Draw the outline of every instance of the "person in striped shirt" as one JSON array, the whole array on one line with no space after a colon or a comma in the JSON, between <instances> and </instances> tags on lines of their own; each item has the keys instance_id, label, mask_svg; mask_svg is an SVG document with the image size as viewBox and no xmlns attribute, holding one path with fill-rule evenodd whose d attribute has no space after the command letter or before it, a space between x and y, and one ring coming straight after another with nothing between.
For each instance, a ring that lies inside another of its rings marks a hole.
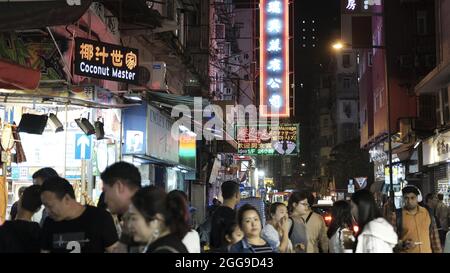
<instances>
[{"instance_id":1,"label":"person in striped shirt","mask_svg":"<svg viewBox=\"0 0 450 273\"><path fill-rule=\"evenodd\" d=\"M271 245L265 240L261 237L262 225L261 218L257 209L249 204L245 204L239 209L238 214L238 222L240 227L244 234L244 238L230 248L230 253L273 253L278 252L277 247Z\"/></svg>"}]
</instances>

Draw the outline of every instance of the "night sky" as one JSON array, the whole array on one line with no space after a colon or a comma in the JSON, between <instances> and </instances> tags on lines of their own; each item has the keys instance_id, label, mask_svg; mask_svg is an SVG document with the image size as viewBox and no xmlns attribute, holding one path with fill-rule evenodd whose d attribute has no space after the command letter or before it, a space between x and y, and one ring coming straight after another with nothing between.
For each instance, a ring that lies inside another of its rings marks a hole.
<instances>
[{"instance_id":1,"label":"night sky","mask_svg":"<svg viewBox=\"0 0 450 273\"><path fill-rule=\"evenodd\" d=\"M328 62L331 53L330 44L340 37L340 0L295 0L295 33L294 51L295 53L295 75L296 95L295 99L296 103L296 115L295 119L300 123L300 133L301 159L308 163L310 156L310 140L315 137L310 131L311 125L311 99L314 71L318 70L321 63ZM300 85L303 84L303 89Z\"/></svg>"}]
</instances>

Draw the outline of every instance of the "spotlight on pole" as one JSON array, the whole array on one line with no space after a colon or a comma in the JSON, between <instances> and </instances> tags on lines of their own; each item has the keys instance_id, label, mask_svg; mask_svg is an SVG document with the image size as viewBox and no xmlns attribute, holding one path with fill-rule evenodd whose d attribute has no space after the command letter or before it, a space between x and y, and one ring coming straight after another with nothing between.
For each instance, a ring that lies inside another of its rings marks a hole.
<instances>
[{"instance_id":1,"label":"spotlight on pole","mask_svg":"<svg viewBox=\"0 0 450 273\"><path fill-rule=\"evenodd\" d=\"M63 125L56 115L52 113L50 113L48 118L48 122L52 128L55 132L55 133L59 132L64 131Z\"/></svg>"}]
</instances>

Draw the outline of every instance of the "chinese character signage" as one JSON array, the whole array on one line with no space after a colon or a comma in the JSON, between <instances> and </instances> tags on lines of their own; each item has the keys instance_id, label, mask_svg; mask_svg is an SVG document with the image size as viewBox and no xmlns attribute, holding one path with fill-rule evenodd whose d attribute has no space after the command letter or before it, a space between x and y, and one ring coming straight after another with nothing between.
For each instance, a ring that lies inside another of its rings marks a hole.
<instances>
[{"instance_id":1,"label":"chinese character signage","mask_svg":"<svg viewBox=\"0 0 450 273\"><path fill-rule=\"evenodd\" d=\"M298 124L279 124L281 125L271 127L266 125L258 127L237 126L236 131L237 135L236 137L238 144L238 154L245 155L297 155L299 152L298 132L299 128Z\"/></svg>"},{"instance_id":2,"label":"chinese character signage","mask_svg":"<svg viewBox=\"0 0 450 273\"><path fill-rule=\"evenodd\" d=\"M120 81L134 84L138 83L137 71L138 63L138 50L133 48L128 48L116 45L104 43L96 41L79 38L76 38L75 61L75 74L85 76L115 81Z\"/></svg>"},{"instance_id":3,"label":"chinese character signage","mask_svg":"<svg viewBox=\"0 0 450 273\"><path fill-rule=\"evenodd\" d=\"M261 0L260 3L260 99L260 106L268 106L267 109L261 107L261 115L267 117L289 117L289 0Z\"/></svg>"},{"instance_id":4,"label":"chinese character signage","mask_svg":"<svg viewBox=\"0 0 450 273\"><path fill-rule=\"evenodd\" d=\"M375 8L380 6L382 5L381 0L341 0L341 5L343 13L364 13L371 12L375 11Z\"/></svg>"}]
</instances>

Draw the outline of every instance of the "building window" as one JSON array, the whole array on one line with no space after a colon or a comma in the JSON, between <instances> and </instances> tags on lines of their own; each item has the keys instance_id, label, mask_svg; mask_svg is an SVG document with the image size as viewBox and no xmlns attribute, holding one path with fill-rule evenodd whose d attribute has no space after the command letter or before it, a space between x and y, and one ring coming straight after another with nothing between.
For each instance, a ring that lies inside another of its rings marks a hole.
<instances>
[{"instance_id":1,"label":"building window","mask_svg":"<svg viewBox=\"0 0 450 273\"><path fill-rule=\"evenodd\" d=\"M448 89L447 88L443 88L442 87L441 92L443 115L443 120L444 124L445 124L449 123L450 119L449 99L448 93Z\"/></svg>"},{"instance_id":2,"label":"building window","mask_svg":"<svg viewBox=\"0 0 450 273\"><path fill-rule=\"evenodd\" d=\"M324 128L328 128L329 124L329 120L326 116L324 119L323 117L323 126Z\"/></svg>"},{"instance_id":3,"label":"building window","mask_svg":"<svg viewBox=\"0 0 450 273\"><path fill-rule=\"evenodd\" d=\"M427 35L427 12L425 11L418 11L417 14L417 34L420 35Z\"/></svg>"},{"instance_id":4,"label":"building window","mask_svg":"<svg viewBox=\"0 0 450 273\"><path fill-rule=\"evenodd\" d=\"M349 78L344 78L343 83L344 90L345 89L350 89L351 81L351 79Z\"/></svg>"},{"instance_id":5,"label":"building window","mask_svg":"<svg viewBox=\"0 0 450 273\"><path fill-rule=\"evenodd\" d=\"M379 106L380 110L383 106L383 95L384 91L381 91L379 95L379 102L380 102Z\"/></svg>"},{"instance_id":6,"label":"building window","mask_svg":"<svg viewBox=\"0 0 450 273\"><path fill-rule=\"evenodd\" d=\"M350 54L343 54L342 59L342 64L344 68L349 68L351 66L350 61Z\"/></svg>"},{"instance_id":7,"label":"building window","mask_svg":"<svg viewBox=\"0 0 450 273\"><path fill-rule=\"evenodd\" d=\"M370 52L368 54L368 66L371 67L372 67L373 63L373 54L374 53Z\"/></svg>"}]
</instances>

